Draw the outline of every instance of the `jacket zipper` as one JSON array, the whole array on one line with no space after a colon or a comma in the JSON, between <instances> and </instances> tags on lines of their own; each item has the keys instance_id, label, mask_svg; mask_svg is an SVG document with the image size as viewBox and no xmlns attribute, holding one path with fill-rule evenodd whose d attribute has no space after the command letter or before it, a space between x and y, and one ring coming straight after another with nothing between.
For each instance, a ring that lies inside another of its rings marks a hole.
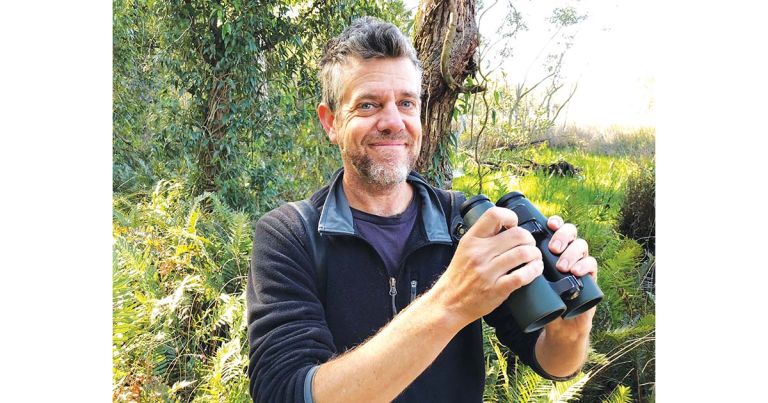
<instances>
[{"instance_id":1,"label":"jacket zipper","mask_svg":"<svg viewBox=\"0 0 768 403\"><path fill-rule=\"evenodd\" d=\"M389 294L391 298L391 303L392 317L396 316L397 313L396 302L395 298L397 294L396 283L396 279L393 277L389 277ZM369 246L379 258L381 265L379 272L384 275L385 278L387 278L386 269L384 268L383 259L379 253L373 247L368 241L356 234L351 236L361 240Z\"/></svg>"},{"instance_id":2,"label":"jacket zipper","mask_svg":"<svg viewBox=\"0 0 768 403\"><path fill-rule=\"evenodd\" d=\"M396 316L397 312L396 302L395 298L397 294L396 283L396 279L393 277L389 277L389 294L391 298L391 306L393 317ZM410 254L424 246L434 244L433 242L423 241L407 249L404 254L398 272L401 273L404 268L404 262ZM374 249L374 251L379 258L379 261L383 263L383 260L376 250L372 247L368 241L358 235L350 235L367 243L370 248ZM417 282L416 280L411 280L411 302L415 297ZM383 274L387 271L383 268L379 271Z\"/></svg>"},{"instance_id":3,"label":"jacket zipper","mask_svg":"<svg viewBox=\"0 0 768 403\"><path fill-rule=\"evenodd\" d=\"M396 284L396 280L394 277L390 277L389 280L389 287L390 285L389 293L390 297L391 295L391 300L393 317L397 314L397 310L395 302L395 297L397 294Z\"/></svg>"}]
</instances>

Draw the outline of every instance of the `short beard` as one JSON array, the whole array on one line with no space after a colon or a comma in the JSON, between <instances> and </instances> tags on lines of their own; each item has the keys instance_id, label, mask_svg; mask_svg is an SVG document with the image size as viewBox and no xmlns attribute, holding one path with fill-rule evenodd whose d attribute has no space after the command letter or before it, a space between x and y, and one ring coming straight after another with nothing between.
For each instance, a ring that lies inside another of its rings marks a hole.
<instances>
[{"instance_id":1,"label":"short beard","mask_svg":"<svg viewBox=\"0 0 768 403\"><path fill-rule=\"evenodd\" d=\"M359 172L362 178L369 184L377 188L389 188L405 181L415 164L415 156L409 154L405 164L386 161L382 163L376 163L367 155L363 153L357 154L350 154L343 150L342 155L351 162L352 166Z\"/></svg>"}]
</instances>

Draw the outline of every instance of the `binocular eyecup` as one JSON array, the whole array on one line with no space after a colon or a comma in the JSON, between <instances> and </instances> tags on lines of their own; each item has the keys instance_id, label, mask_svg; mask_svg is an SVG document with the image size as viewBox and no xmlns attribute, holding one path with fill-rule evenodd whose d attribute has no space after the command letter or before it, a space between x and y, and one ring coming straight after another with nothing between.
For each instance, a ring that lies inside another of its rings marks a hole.
<instances>
[{"instance_id":1,"label":"binocular eyecup","mask_svg":"<svg viewBox=\"0 0 768 403\"><path fill-rule=\"evenodd\" d=\"M525 333L536 331L558 317L572 318L588 310L600 302L604 296L592 277L588 275L580 277L560 272L555 266L559 257L551 252L548 247L553 233L547 226L547 219L521 192L510 192L500 198L495 205L514 211L518 218L518 226L527 230L532 234L541 253L544 266L543 273L528 284L513 292L503 304L510 310L513 318ZM480 194L467 200L461 205L460 210L465 226L469 228L489 209L495 206L486 195Z\"/></svg>"}]
</instances>

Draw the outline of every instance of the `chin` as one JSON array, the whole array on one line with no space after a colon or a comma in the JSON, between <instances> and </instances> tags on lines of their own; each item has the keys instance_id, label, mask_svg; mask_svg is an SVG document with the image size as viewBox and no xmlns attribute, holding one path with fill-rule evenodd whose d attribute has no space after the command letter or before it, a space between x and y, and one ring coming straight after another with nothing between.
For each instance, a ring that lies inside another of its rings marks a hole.
<instances>
[{"instance_id":1,"label":"chin","mask_svg":"<svg viewBox=\"0 0 768 403\"><path fill-rule=\"evenodd\" d=\"M375 165L370 167L365 173L366 178L372 183L384 186L390 186L398 184L405 181L410 171L407 166L400 164L395 166Z\"/></svg>"},{"instance_id":2,"label":"chin","mask_svg":"<svg viewBox=\"0 0 768 403\"><path fill-rule=\"evenodd\" d=\"M415 162L415 156L393 156L394 158L373 159L371 155L361 154L354 155L346 154L342 157L347 157L351 165L363 180L372 185L379 187L390 187L404 182L407 178Z\"/></svg>"}]
</instances>

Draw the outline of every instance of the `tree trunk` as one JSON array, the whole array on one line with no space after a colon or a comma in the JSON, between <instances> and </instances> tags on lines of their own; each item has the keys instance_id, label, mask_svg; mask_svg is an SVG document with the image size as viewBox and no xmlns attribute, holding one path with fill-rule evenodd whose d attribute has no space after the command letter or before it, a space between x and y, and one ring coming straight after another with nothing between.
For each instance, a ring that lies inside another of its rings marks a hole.
<instances>
[{"instance_id":1,"label":"tree trunk","mask_svg":"<svg viewBox=\"0 0 768 403\"><path fill-rule=\"evenodd\" d=\"M466 77L475 72L476 66L473 57L479 41L475 17L475 0L421 0L417 17L414 44L419 55L423 70L423 85L421 118L423 126L422 149L416 165L416 170L422 173L431 183L444 188L451 188L452 170L449 157L449 148L451 141L451 122L454 105L460 92L468 90L460 88ZM442 62L447 78L441 71L441 56L445 42L446 52ZM451 36L452 26L456 28Z\"/></svg>"},{"instance_id":2,"label":"tree trunk","mask_svg":"<svg viewBox=\"0 0 768 403\"><path fill-rule=\"evenodd\" d=\"M224 119L230 112L230 91L229 86L225 80L214 77L208 93L208 98L204 110L205 122L203 126L203 141L199 150L198 163L200 174L198 183L203 191L214 192L218 190L216 181L228 159L228 150L222 146L227 129Z\"/></svg>"}]
</instances>

